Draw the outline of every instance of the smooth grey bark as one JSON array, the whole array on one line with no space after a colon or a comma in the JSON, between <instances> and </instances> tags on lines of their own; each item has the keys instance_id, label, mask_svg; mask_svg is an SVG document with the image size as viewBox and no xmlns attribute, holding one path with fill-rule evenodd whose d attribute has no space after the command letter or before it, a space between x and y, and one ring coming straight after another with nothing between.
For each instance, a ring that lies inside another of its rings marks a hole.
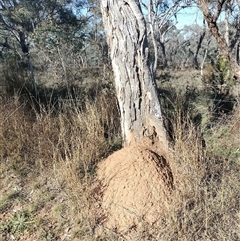
<instances>
[{"instance_id":1,"label":"smooth grey bark","mask_svg":"<svg viewBox=\"0 0 240 241\"><path fill-rule=\"evenodd\" d=\"M225 36L224 34L225 40L226 41L228 48L229 46L229 17L231 12L231 8L233 3L233 0L232 0L228 2L227 1L225 8L225 17L224 21L225 27Z\"/></svg>"},{"instance_id":2,"label":"smooth grey bark","mask_svg":"<svg viewBox=\"0 0 240 241\"><path fill-rule=\"evenodd\" d=\"M103 18L103 22L106 34L107 41L110 48L110 55L115 78L115 86L121 114L121 124L124 146L130 145L131 142L140 141L147 135L153 141L160 140L163 145L167 146L167 142L165 130L163 126L163 119L157 92L155 81L151 72L148 57L148 45L146 28L146 24L138 1L132 0L125 1L123 0L100 0L101 9Z\"/></svg>"},{"instance_id":3,"label":"smooth grey bark","mask_svg":"<svg viewBox=\"0 0 240 241\"><path fill-rule=\"evenodd\" d=\"M158 61L158 48L156 39L154 35L155 34L154 32L154 28L153 26L155 25L154 20L152 16L152 15L154 12L153 8L153 4L152 0L148 0L148 18L150 30L151 38L152 38L152 42L154 50L154 60L152 68L153 76L154 79L155 77Z\"/></svg>"},{"instance_id":4,"label":"smooth grey bark","mask_svg":"<svg viewBox=\"0 0 240 241\"><path fill-rule=\"evenodd\" d=\"M234 54L236 55L236 61L238 65L240 65L239 54L240 56L239 50L240 52L240 46L239 48L240 44L240 19L238 16L235 21L234 26L236 30L235 34L234 35L231 39L230 45L229 48L230 46L230 51ZM238 9L240 12L240 0L237 0ZM233 50L237 49L236 50L236 51Z\"/></svg>"}]
</instances>

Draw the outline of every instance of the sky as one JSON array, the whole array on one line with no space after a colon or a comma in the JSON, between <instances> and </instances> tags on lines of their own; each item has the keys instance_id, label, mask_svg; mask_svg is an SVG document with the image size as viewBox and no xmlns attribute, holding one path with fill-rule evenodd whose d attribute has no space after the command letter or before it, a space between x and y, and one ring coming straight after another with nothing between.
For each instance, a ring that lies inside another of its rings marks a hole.
<instances>
[{"instance_id":1,"label":"sky","mask_svg":"<svg viewBox=\"0 0 240 241\"><path fill-rule=\"evenodd\" d=\"M186 25L190 25L195 24L202 25L203 17L202 19L202 14L198 7L196 6L191 6L193 7L188 7L184 9L183 9L177 14L178 24L175 26L179 29L181 29ZM80 11L84 14L88 13L87 12L87 9L83 9ZM143 9L144 11L144 8Z\"/></svg>"},{"instance_id":2,"label":"sky","mask_svg":"<svg viewBox=\"0 0 240 241\"><path fill-rule=\"evenodd\" d=\"M183 28L186 25L190 25L195 24L202 25L203 19L201 11L196 7L192 7L190 8L182 9L178 14L177 16L178 20L178 24L175 26L179 29Z\"/></svg>"},{"instance_id":3,"label":"sky","mask_svg":"<svg viewBox=\"0 0 240 241\"><path fill-rule=\"evenodd\" d=\"M178 29L182 29L185 25L190 25L195 24L202 25L203 19L202 13L201 12L197 6L196 4L189 4L191 5L186 5L188 6L177 13L178 23L176 26ZM147 0L142 0L145 4L149 1ZM144 8L143 9L142 7L143 13L147 13L146 12ZM171 2L170 0L169 2ZM175 23L175 20L174 21Z\"/></svg>"}]
</instances>

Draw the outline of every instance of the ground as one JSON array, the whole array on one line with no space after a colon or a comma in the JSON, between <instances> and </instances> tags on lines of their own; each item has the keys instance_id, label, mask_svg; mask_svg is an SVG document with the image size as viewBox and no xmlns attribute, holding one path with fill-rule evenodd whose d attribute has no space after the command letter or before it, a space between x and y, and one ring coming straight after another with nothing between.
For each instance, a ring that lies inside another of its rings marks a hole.
<instances>
[{"instance_id":1,"label":"ground","mask_svg":"<svg viewBox=\"0 0 240 241\"><path fill-rule=\"evenodd\" d=\"M203 89L185 88L189 83L194 85L194 73L190 75L186 72L182 77L171 78L170 74L165 74L166 80L161 84L164 88L159 91L166 95L162 101L164 113L170 122L169 129L172 139L169 152L146 142L121 149L121 139L118 109L112 91L105 91L97 94L97 100L90 99L84 102L84 109L74 105L57 112L42 107L42 111L30 110L16 97L1 100L0 110L0 241L22 240L31 241L79 241L156 240L160 241L191 240L203 241L208 240L239 240L240 201L239 176L240 172L239 95L234 110L228 115L221 113L213 119L213 113L210 107L211 97ZM170 86L181 86L180 91L175 90Z\"/></svg>"}]
</instances>

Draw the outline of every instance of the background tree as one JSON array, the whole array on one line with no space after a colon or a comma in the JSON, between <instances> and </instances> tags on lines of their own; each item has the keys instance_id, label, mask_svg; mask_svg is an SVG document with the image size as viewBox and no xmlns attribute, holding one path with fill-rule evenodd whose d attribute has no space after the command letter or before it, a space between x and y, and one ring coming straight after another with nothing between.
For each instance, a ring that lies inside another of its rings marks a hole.
<instances>
[{"instance_id":1,"label":"background tree","mask_svg":"<svg viewBox=\"0 0 240 241\"><path fill-rule=\"evenodd\" d=\"M36 37L36 35L40 33L35 31L39 30L38 29L46 32L45 34L49 33L51 28L51 33L56 32L61 26L61 30L65 30L70 27L73 33L75 35L77 27L74 32L73 26L77 26L79 29L79 25L83 24L83 19L79 18L73 13L73 9L77 7L81 7L84 3L83 1L77 1L63 0L59 1L49 0L42 0L38 1L34 0L8 1L2 0L0 2L0 18L1 36L2 40L0 43L3 47L10 48L17 48L16 43L18 43L21 49L22 53L27 54L29 53L29 48L33 41L32 37ZM45 29L41 29L44 25L47 26ZM43 39L47 36L42 33ZM74 35L70 35L69 38ZM55 29L52 28L55 26Z\"/></svg>"},{"instance_id":2,"label":"background tree","mask_svg":"<svg viewBox=\"0 0 240 241\"><path fill-rule=\"evenodd\" d=\"M240 53L240 14L239 16L240 8L240 1L238 0L236 1L231 1L231 4L227 10L231 13L225 17L226 21L228 18L228 23L230 26L230 31L229 35L228 35L230 39L229 44L230 50L233 56L236 56L236 61L240 66L240 57L239 59Z\"/></svg>"},{"instance_id":3,"label":"background tree","mask_svg":"<svg viewBox=\"0 0 240 241\"><path fill-rule=\"evenodd\" d=\"M205 36L206 34L206 28L205 21L203 21L203 29L200 34L199 39L198 41L196 50L194 54L194 64L196 69L199 69L200 66L199 65L198 57L199 53L200 50Z\"/></svg>"},{"instance_id":4,"label":"background tree","mask_svg":"<svg viewBox=\"0 0 240 241\"><path fill-rule=\"evenodd\" d=\"M44 79L48 81L55 79L58 84L69 77L68 66L78 63L75 53L79 53L80 49L82 48L85 34L83 30L89 17L83 15L80 11L76 11L77 7L81 10L85 5L86 1L76 1L64 0L60 1L48 0L35 1L35 0L8 1L2 0L0 3L0 46L2 46L1 53L2 59L5 65L11 62L5 62L9 57L13 56L10 61L16 62L10 66L18 65L17 61L24 64L19 66L19 71L26 69L31 70L31 78L34 86L36 81L44 82ZM7 65L6 68L8 70L12 68ZM73 58L65 58L70 55Z\"/></svg>"},{"instance_id":5,"label":"background tree","mask_svg":"<svg viewBox=\"0 0 240 241\"><path fill-rule=\"evenodd\" d=\"M162 68L167 68L168 66L166 48L166 42L168 41L167 34L170 30L176 26L177 22L177 14L181 9L186 7L185 3L179 0L177 1L168 1L150 0L145 3L145 1L141 1L141 5L144 7L147 12L147 25L148 31L151 37L150 39L153 46L154 51L153 64L153 72L155 72L158 66L158 61L161 61Z\"/></svg>"},{"instance_id":6,"label":"background tree","mask_svg":"<svg viewBox=\"0 0 240 241\"><path fill-rule=\"evenodd\" d=\"M236 60L232 55L229 48L228 43L228 33L227 36L227 40L224 36L220 31L218 22L221 13L224 11L224 7L229 6L230 5L227 5L228 1L224 0L220 0L216 3L208 3L204 0L200 0L200 7L203 13L205 19L208 25L210 31L215 38L219 46L219 48L221 52L222 57L228 62L232 69L233 73L238 80L240 80L240 67L237 63ZM227 11L229 8L227 7Z\"/></svg>"}]
</instances>

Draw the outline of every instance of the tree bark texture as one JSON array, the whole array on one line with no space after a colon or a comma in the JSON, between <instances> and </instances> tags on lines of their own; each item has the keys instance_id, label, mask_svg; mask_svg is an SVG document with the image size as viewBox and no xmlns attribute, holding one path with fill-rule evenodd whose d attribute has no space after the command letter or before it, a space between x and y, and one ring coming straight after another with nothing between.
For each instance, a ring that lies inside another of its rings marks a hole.
<instances>
[{"instance_id":1,"label":"tree bark texture","mask_svg":"<svg viewBox=\"0 0 240 241\"><path fill-rule=\"evenodd\" d=\"M227 60L230 65L232 70L235 77L240 81L240 67L235 60L233 56L231 56L226 39L224 37L220 32L217 23L217 21L219 17L223 7L226 1L227 0L219 0L217 8L214 14L211 13L209 9L205 0L200 0L200 6L202 10L204 17L207 22L210 31L216 40L219 46L221 53L222 56Z\"/></svg>"},{"instance_id":2,"label":"tree bark texture","mask_svg":"<svg viewBox=\"0 0 240 241\"><path fill-rule=\"evenodd\" d=\"M104 26L106 34L107 41L110 48L110 56L112 61L112 65L115 77L115 83L118 101L121 114L121 124L124 146L128 145L132 142L142 140L144 136L150 137L153 141L159 139L166 147L167 145L165 130L163 126L163 121L155 81L151 72L148 57L148 45L146 29L146 24L138 1L134 0L100 0Z\"/></svg>"}]
</instances>

